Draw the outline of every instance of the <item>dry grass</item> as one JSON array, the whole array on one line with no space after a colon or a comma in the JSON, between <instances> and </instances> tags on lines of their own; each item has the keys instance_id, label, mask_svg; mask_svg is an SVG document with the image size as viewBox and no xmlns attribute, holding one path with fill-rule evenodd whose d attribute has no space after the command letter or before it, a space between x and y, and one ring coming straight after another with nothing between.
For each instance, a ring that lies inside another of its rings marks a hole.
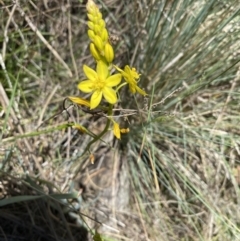
<instances>
[{"instance_id":1,"label":"dry grass","mask_svg":"<svg viewBox=\"0 0 240 241\"><path fill-rule=\"evenodd\" d=\"M70 118L61 108L65 97L79 94L76 85L83 77L82 64L94 65L88 50L85 1L17 1L18 5L8 1L0 1L1 63L0 82L0 132L0 193L3 198L0 202L0 240L32 240L76 240L87 240L86 229L91 233L97 229L106 240L122 240L213 241L240 240L239 206L240 202L239 186L240 182L239 149L239 95L240 85L239 44L240 34L239 20L240 4L236 1L153 1L136 0L132 1L108 0L99 2L110 33L121 37L116 49L116 63L121 66L130 63L142 72L140 84L149 94L148 100L138 96L134 99L128 92L122 93L120 107L141 110L147 105L149 109L129 118L130 133L123 136L120 142L115 140L111 133L90 148L95 157L95 163L91 164L87 155L81 156L91 138L67 127L68 121L77 121L97 134L104 128L104 119L84 113L74 107L69 109ZM127 121L121 120L123 125L128 125Z\"/></svg>"}]
</instances>

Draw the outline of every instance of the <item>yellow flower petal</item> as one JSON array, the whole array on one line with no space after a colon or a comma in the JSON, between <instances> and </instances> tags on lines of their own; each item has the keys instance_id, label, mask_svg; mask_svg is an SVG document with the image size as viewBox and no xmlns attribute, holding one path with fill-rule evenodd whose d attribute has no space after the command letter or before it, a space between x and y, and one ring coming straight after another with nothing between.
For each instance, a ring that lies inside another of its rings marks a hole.
<instances>
[{"instance_id":1,"label":"yellow flower petal","mask_svg":"<svg viewBox=\"0 0 240 241\"><path fill-rule=\"evenodd\" d=\"M116 138L121 139L121 137L119 125L118 123L114 122L113 131L113 132L116 137Z\"/></svg>"},{"instance_id":2,"label":"yellow flower petal","mask_svg":"<svg viewBox=\"0 0 240 241\"><path fill-rule=\"evenodd\" d=\"M103 95L104 97L107 101L108 102L111 104L115 104L117 101L117 97L116 93L113 89L109 87L105 87L103 90Z\"/></svg>"},{"instance_id":3,"label":"yellow flower petal","mask_svg":"<svg viewBox=\"0 0 240 241\"><path fill-rule=\"evenodd\" d=\"M107 76L108 78L109 73L108 66L102 61L98 61L97 66L97 74L101 80L106 80Z\"/></svg>"},{"instance_id":4,"label":"yellow flower petal","mask_svg":"<svg viewBox=\"0 0 240 241\"><path fill-rule=\"evenodd\" d=\"M112 87L116 86L121 82L122 76L121 74L116 74L114 75L113 75L107 78L106 83L106 84L108 87Z\"/></svg>"},{"instance_id":5,"label":"yellow flower petal","mask_svg":"<svg viewBox=\"0 0 240 241\"><path fill-rule=\"evenodd\" d=\"M137 86L135 86L136 91L140 94L144 96L148 94L143 90Z\"/></svg>"},{"instance_id":6,"label":"yellow flower petal","mask_svg":"<svg viewBox=\"0 0 240 241\"><path fill-rule=\"evenodd\" d=\"M90 107L90 105L89 101L86 100L79 97L77 97L69 96L68 98L73 102L77 104L82 105L89 107Z\"/></svg>"},{"instance_id":7,"label":"yellow flower petal","mask_svg":"<svg viewBox=\"0 0 240 241\"><path fill-rule=\"evenodd\" d=\"M129 83L129 88L131 93L135 94L136 92L136 88L135 87L137 86Z\"/></svg>"},{"instance_id":8,"label":"yellow flower petal","mask_svg":"<svg viewBox=\"0 0 240 241\"><path fill-rule=\"evenodd\" d=\"M84 80L86 81L81 81L78 85L78 90L79 88L82 92L86 93L89 93L93 91L93 88L94 82L90 80Z\"/></svg>"},{"instance_id":9,"label":"yellow flower petal","mask_svg":"<svg viewBox=\"0 0 240 241\"><path fill-rule=\"evenodd\" d=\"M116 68L121 74L123 71L123 70L118 67L119 66L113 65L115 69Z\"/></svg>"},{"instance_id":10,"label":"yellow flower petal","mask_svg":"<svg viewBox=\"0 0 240 241\"><path fill-rule=\"evenodd\" d=\"M92 69L86 65L83 65L83 70L85 74L89 80L95 80L98 76L96 72Z\"/></svg>"},{"instance_id":11,"label":"yellow flower petal","mask_svg":"<svg viewBox=\"0 0 240 241\"><path fill-rule=\"evenodd\" d=\"M95 91L92 95L90 101L90 109L93 109L97 107L101 101L102 97L102 95L103 93L99 91Z\"/></svg>"},{"instance_id":12,"label":"yellow flower petal","mask_svg":"<svg viewBox=\"0 0 240 241\"><path fill-rule=\"evenodd\" d=\"M129 67L129 65L127 65L124 67L124 71L129 75L136 79L138 79L140 76L140 74L138 74L135 68L130 69L132 68Z\"/></svg>"}]
</instances>

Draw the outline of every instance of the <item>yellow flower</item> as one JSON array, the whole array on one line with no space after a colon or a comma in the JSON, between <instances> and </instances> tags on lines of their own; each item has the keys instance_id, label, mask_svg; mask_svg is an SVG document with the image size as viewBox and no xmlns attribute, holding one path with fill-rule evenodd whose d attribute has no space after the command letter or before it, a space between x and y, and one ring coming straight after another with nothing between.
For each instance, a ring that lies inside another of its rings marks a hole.
<instances>
[{"instance_id":1,"label":"yellow flower","mask_svg":"<svg viewBox=\"0 0 240 241\"><path fill-rule=\"evenodd\" d=\"M116 138L121 139L121 135L120 128L118 123L114 122L113 131L113 132L116 137Z\"/></svg>"},{"instance_id":2,"label":"yellow flower","mask_svg":"<svg viewBox=\"0 0 240 241\"><path fill-rule=\"evenodd\" d=\"M129 85L130 90L132 93L136 93L137 92L145 96L146 95L147 95L145 91L139 88L137 84L138 83L137 80L139 79L140 75L141 74L138 74L135 68L130 69L129 65L126 65L123 70L114 65L114 66L122 75L125 80Z\"/></svg>"},{"instance_id":3,"label":"yellow flower","mask_svg":"<svg viewBox=\"0 0 240 241\"><path fill-rule=\"evenodd\" d=\"M103 95L107 102L111 104L115 104L117 102L117 98L116 91L111 87L117 86L121 81L122 75L120 74L115 74L110 76L109 73L108 67L104 62L100 61L98 61L96 71L85 65L83 66L83 70L88 79L83 81L78 84L78 87L82 92L87 93L92 93L92 95L90 101L90 109L96 108L100 103Z\"/></svg>"}]
</instances>

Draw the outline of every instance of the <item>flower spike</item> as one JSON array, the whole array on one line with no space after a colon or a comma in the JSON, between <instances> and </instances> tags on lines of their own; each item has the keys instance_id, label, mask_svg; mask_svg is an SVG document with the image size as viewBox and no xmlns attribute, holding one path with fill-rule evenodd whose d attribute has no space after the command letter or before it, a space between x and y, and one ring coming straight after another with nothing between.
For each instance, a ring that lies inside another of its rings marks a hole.
<instances>
[{"instance_id":1,"label":"flower spike","mask_svg":"<svg viewBox=\"0 0 240 241\"><path fill-rule=\"evenodd\" d=\"M78 97L69 96L68 99L77 104L85 108L82 108L83 112L92 114L97 112L97 110L91 111L90 110L97 108L103 99L110 104L109 105L100 106L100 114L97 115L107 119L107 123L103 131L98 135L96 135L84 127L79 124L74 124L72 127L83 133L90 135L94 139L89 143L91 144L97 141L109 130L110 124L114 135L117 139L121 139L121 134L125 134L129 132L129 128L120 128L119 124L114 119L114 109L113 105L117 103L118 99L119 91L122 87L128 84L130 91L134 94L137 92L144 96L148 94L138 86L139 79L141 75L136 70L136 69L127 65L122 69L112 64L113 63L115 55L110 36L106 27L106 24L98 7L93 0L88 0L86 5L88 21L87 23L88 27L87 34L90 40L90 52L96 63L96 68L94 69L86 65L83 65L83 71L86 77L87 78L78 84L78 89L83 92L91 94L90 100L88 100ZM89 158L91 163L94 163L94 156L91 154ZM121 84L120 83L123 78L126 81ZM89 144L86 151L89 151ZM114 68L117 73L113 73Z\"/></svg>"},{"instance_id":2,"label":"flower spike","mask_svg":"<svg viewBox=\"0 0 240 241\"><path fill-rule=\"evenodd\" d=\"M102 19L102 15L99 10L96 4L91 0L89 0L86 6L88 14L87 15L89 20L88 23L89 30L88 31L88 35L91 41L92 41L90 45L90 51L95 60L98 61L100 60L107 63L109 65L111 64L114 58L114 51L112 46L108 40L109 36L108 32L105 26L106 25L104 20Z\"/></svg>"}]
</instances>

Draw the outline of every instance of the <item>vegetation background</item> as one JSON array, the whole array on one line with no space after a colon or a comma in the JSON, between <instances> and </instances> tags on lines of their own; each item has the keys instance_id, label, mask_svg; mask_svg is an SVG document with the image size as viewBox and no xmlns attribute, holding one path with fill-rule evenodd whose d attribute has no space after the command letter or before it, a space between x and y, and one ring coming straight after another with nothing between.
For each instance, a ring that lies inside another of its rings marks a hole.
<instances>
[{"instance_id":1,"label":"vegetation background","mask_svg":"<svg viewBox=\"0 0 240 241\"><path fill-rule=\"evenodd\" d=\"M22 1L0 1L0 62L1 66L0 79L0 240L90 240L96 228L104 240L152 240L175 241L179 240L226 241L240 240L240 157L239 103L240 95L240 4L238 0L174 0L113 0L97 1L110 33L120 39L115 46L116 64L122 67L126 64L134 66L142 75L139 85L149 93L148 103L142 96L132 97L128 91L122 93L120 107L126 109L140 109L153 106L145 112L121 121L122 125L129 126L130 132L122 137L121 141L115 140L111 132L91 149L95 159L94 165L90 163L88 155L81 156L90 138L67 126L67 121L76 121L98 134L104 126L104 119L84 113L75 107L62 112L64 99L68 96L80 96L77 85L83 77L82 64L95 67L88 48L85 1L56 0Z\"/></svg>"}]
</instances>

